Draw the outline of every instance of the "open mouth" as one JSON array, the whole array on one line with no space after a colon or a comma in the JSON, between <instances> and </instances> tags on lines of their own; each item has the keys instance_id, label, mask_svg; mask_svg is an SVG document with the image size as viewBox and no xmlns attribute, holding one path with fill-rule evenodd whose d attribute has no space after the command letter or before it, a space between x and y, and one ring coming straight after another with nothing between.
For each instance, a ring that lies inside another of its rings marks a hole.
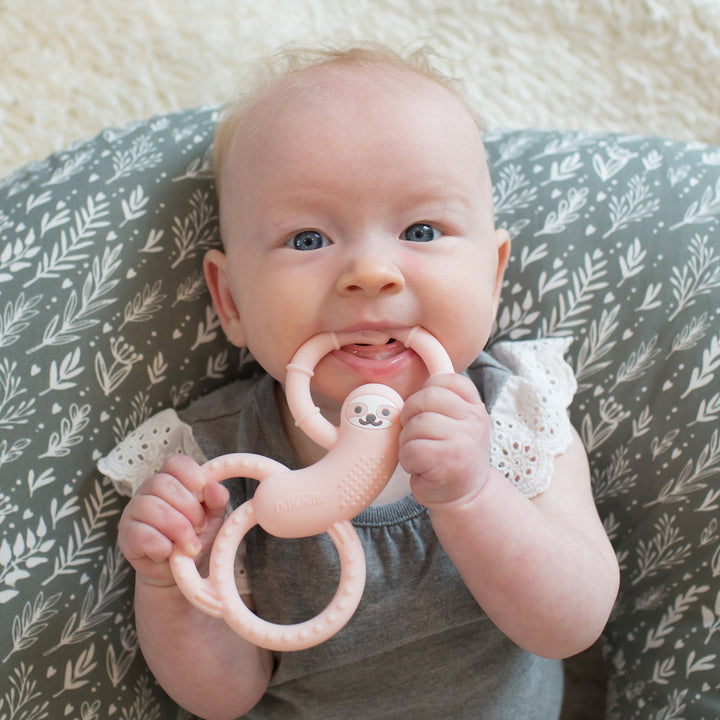
<instances>
[{"instance_id":1,"label":"open mouth","mask_svg":"<svg viewBox=\"0 0 720 720\"><path fill-rule=\"evenodd\" d=\"M384 344L356 343L344 346L340 349L357 357L372 360L385 360L397 356L405 350L405 346L400 342L394 338L389 338Z\"/></svg>"}]
</instances>

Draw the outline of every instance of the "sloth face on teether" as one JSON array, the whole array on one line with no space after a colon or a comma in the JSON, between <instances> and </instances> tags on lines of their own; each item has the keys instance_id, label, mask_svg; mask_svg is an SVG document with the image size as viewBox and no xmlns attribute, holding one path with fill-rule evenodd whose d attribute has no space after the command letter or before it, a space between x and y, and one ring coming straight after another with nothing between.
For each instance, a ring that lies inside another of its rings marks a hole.
<instances>
[{"instance_id":1,"label":"sloth face on teether","mask_svg":"<svg viewBox=\"0 0 720 720\"><path fill-rule=\"evenodd\" d=\"M382 386L383 394L372 392L373 386L365 385L349 395L343 406L342 418L352 426L363 429L386 429L393 426L399 422L402 400L399 396L391 397L387 387Z\"/></svg>"}]
</instances>

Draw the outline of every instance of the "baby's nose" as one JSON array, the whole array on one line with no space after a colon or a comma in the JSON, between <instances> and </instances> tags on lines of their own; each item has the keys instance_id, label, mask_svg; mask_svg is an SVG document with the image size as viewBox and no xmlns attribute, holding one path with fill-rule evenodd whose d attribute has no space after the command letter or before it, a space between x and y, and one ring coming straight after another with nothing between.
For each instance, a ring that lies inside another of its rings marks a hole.
<instances>
[{"instance_id":1,"label":"baby's nose","mask_svg":"<svg viewBox=\"0 0 720 720\"><path fill-rule=\"evenodd\" d=\"M400 292L405 286L404 276L398 267L387 258L380 255L364 254L361 258L356 258L346 270L338 279L338 290L343 293L395 294Z\"/></svg>"}]
</instances>

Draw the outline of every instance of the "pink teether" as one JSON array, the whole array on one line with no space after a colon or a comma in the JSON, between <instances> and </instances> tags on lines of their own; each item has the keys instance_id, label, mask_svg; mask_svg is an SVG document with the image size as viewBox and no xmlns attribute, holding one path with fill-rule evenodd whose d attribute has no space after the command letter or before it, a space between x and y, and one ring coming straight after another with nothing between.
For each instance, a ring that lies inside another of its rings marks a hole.
<instances>
[{"instance_id":1,"label":"pink teether","mask_svg":"<svg viewBox=\"0 0 720 720\"><path fill-rule=\"evenodd\" d=\"M309 385L318 361L330 352L352 343L383 344L392 336L422 357L430 374L454 372L451 361L439 342L426 331L418 329L352 333L324 333L311 338L299 349L288 366L286 392L289 406L297 425L314 441L329 450L325 457L310 467L294 471L268 458L246 452L222 456L202 465L208 481L219 481L234 477L250 477L261 482L253 498L239 506L226 520L214 541L207 578L201 578L192 558L175 549L170 557L171 570L180 589L195 606L214 616L224 618L234 631L257 646L282 651L306 649L322 642L340 630L356 610L364 590L365 564L362 546L350 520L370 504L385 487L397 464L399 421L403 400L392 388L378 384L365 384L350 393L343 404L339 428L326 420L312 402ZM308 621L293 625L277 625L263 620L249 610L237 592L234 577L234 559L244 535L256 524L277 537L296 538L328 532L337 549L341 564L341 579L335 596L324 611Z\"/></svg>"}]
</instances>

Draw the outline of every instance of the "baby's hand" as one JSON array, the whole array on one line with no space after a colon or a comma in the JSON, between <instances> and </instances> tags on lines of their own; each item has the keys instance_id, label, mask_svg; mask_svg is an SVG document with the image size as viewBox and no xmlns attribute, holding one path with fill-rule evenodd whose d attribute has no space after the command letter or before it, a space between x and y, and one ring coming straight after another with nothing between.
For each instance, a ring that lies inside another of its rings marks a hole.
<instances>
[{"instance_id":1,"label":"baby's hand","mask_svg":"<svg viewBox=\"0 0 720 720\"><path fill-rule=\"evenodd\" d=\"M423 388L408 399L402 409L399 460L401 465L411 476L411 488L417 502L431 508L440 504L467 501L481 490L487 479L489 468L489 444L490 422L486 409L474 384L467 377L457 374L444 374L430 377Z\"/></svg>"},{"instance_id":2,"label":"baby's hand","mask_svg":"<svg viewBox=\"0 0 720 720\"><path fill-rule=\"evenodd\" d=\"M118 538L120 549L139 575L149 582L160 585L174 584L168 561L174 545L187 554L194 556L198 563L206 559L218 530L223 521L229 496L228 489L216 482L207 482L199 465L189 457L175 454L165 462L160 471L143 483L124 510L119 523Z\"/></svg>"}]
</instances>

